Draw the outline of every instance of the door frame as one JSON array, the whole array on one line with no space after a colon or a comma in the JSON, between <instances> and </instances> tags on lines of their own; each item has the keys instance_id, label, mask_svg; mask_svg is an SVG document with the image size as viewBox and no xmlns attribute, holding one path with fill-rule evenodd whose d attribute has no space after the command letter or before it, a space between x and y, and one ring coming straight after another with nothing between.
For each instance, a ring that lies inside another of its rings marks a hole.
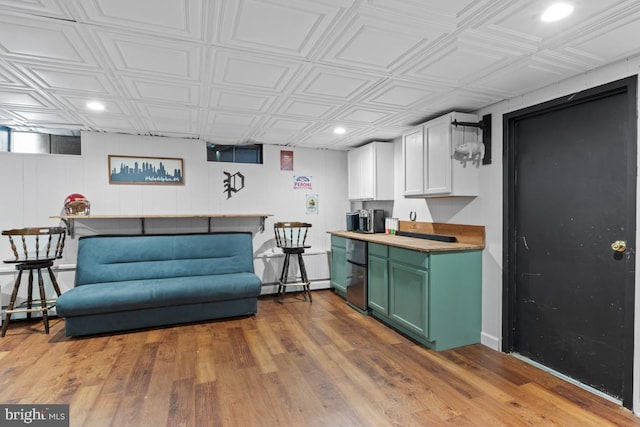
<instances>
[{"instance_id":1,"label":"door frame","mask_svg":"<svg viewBox=\"0 0 640 427\"><path fill-rule=\"evenodd\" d=\"M502 352L510 352L514 349L515 311L516 296L513 288L516 282L515 259L516 240L515 225L515 162L517 153L514 126L517 120L530 116L561 109L617 93L628 93L628 135L636 144L630 144L627 156L627 188L635 188L637 198L637 149L638 139L637 134L638 110L637 75L629 77L505 114L503 119L503 248L502 347ZM633 405L633 389L635 294L635 267L627 270L625 277L625 313L623 393L622 402L625 407L631 409ZM636 232L636 204L630 204L627 208L627 229Z\"/></svg>"}]
</instances>

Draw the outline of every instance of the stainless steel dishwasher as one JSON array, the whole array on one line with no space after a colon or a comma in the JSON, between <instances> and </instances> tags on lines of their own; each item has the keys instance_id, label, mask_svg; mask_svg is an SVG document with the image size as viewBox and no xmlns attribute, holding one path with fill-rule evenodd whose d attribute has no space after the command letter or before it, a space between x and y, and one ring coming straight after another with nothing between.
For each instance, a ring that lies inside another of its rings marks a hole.
<instances>
[{"instance_id":1,"label":"stainless steel dishwasher","mask_svg":"<svg viewBox=\"0 0 640 427\"><path fill-rule=\"evenodd\" d=\"M368 307L367 278L368 271L367 266L367 242L354 239L347 239L346 245L347 275L347 303L361 311L366 312Z\"/></svg>"}]
</instances>

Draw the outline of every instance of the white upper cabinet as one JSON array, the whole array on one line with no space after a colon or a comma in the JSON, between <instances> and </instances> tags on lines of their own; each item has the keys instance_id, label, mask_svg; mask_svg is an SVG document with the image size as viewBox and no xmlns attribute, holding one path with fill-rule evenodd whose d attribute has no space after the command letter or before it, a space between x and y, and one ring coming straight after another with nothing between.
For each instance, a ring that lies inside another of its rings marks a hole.
<instances>
[{"instance_id":1,"label":"white upper cabinet","mask_svg":"<svg viewBox=\"0 0 640 427\"><path fill-rule=\"evenodd\" d=\"M393 163L394 165L394 143L373 142L363 146L349 151L348 154L348 196L349 200L394 200Z\"/></svg>"},{"instance_id":2,"label":"white upper cabinet","mask_svg":"<svg viewBox=\"0 0 640 427\"><path fill-rule=\"evenodd\" d=\"M405 196L418 196L424 194L425 155L424 153L425 147L423 139L424 137L424 126L418 126L411 131L403 135L403 161L404 169L403 180L404 178L403 188Z\"/></svg>"},{"instance_id":3,"label":"white upper cabinet","mask_svg":"<svg viewBox=\"0 0 640 427\"><path fill-rule=\"evenodd\" d=\"M457 155L454 150L462 144L478 140L479 136L477 128L451 125L453 121L477 123L478 119L476 115L453 112L420 125L403 135L402 153L403 163L403 192L405 197L436 197L459 196L477 196L480 161L473 161L467 157Z\"/></svg>"}]
</instances>

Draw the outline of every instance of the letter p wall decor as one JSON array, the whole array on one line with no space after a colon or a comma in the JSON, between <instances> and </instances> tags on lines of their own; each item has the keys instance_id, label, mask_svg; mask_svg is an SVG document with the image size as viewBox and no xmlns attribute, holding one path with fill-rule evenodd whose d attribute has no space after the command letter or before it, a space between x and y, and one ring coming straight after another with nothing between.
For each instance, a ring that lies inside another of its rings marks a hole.
<instances>
[{"instance_id":1,"label":"letter p wall decor","mask_svg":"<svg viewBox=\"0 0 640 427\"><path fill-rule=\"evenodd\" d=\"M227 199L231 198L232 194L237 192L244 188L245 184L245 179L244 175L239 172L232 174L228 172L224 171L226 178L223 182L224 186L224 190L227 194Z\"/></svg>"}]
</instances>

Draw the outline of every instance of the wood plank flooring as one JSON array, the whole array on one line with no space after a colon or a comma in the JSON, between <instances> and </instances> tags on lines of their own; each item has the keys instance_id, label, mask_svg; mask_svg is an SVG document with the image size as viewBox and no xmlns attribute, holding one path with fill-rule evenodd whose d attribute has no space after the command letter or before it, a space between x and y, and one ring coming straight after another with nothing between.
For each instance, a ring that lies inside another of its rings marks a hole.
<instances>
[{"instance_id":1,"label":"wood plank flooring","mask_svg":"<svg viewBox=\"0 0 640 427\"><path fill-rule=\"evenodd\" d=\"M70 425L75 426L432 426L448 425L463 426L640 426L640 420L629 411L512 357L477 344L438 353L419 346L373 319L356 312L330 291L314 291L312 305L293 294L279 304L270 296L259 300L259 314L250 317L78 339L64 337L64 319L52 319L50 336L43 333L41 322L12 322L5 338L0 339L0 403L42 404L70 403Z\"/></svg>"}]
</instances>

